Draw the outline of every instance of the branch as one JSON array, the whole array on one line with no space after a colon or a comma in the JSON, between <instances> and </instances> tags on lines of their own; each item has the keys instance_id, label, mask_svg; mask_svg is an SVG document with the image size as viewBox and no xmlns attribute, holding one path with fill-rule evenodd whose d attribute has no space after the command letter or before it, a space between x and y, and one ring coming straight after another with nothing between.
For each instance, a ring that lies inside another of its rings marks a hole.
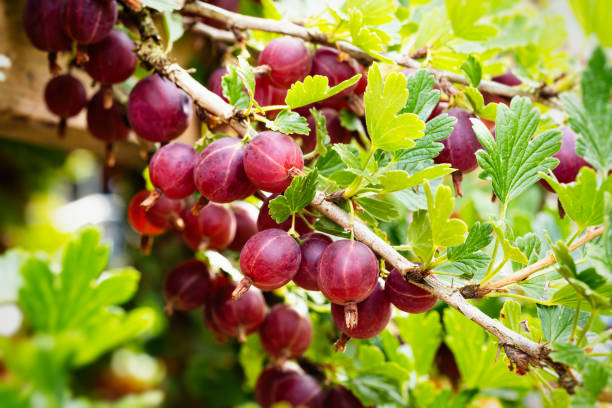
<instances>
[{"instance_id":1,"label":"branch","mask_svg":"<svg viewBox=\"0 0 612 408\"><path fill-rule=\"evenodd\" d=\"M533 274L557 262L554 255L552 253L535 263L507 276L501 278L477 289L474 297L481 297L492 291L498 290L506 286L518 283L528 278ZM602 235L604 231L603 225L586 230L585 234L572 244L569 248L570 252L575 250L592 240Z\"/></svg>"},{"instance_id":2,"label":"branch","mask_svg":"<svg viewBox=\"0 0 612 408\"><path fill-rule=\"evenodd\" d=\"M350 55L366 65L371 64L375 59L357 47L345 41L330 42L325 34L317 30L307 28L287 21L266 19L238 14L213 5L197 0L191 3L186 4L183 10L189 13L221 21L229 27L242 30L256 30L286 35L302 39L309 42L334 47ZM495 82L482 80L478 87L479 91L510 98L517 96L528 97L536 102L560 109L560 103L555 99L549 98L537 91L531 92L519 89ZM422 67L420 62L407 55L384 54L385 57L393 61L398 65L410 68L424 68L439 80L447 80L454 83L469 85L467 79L459 74L430 67Z\"/></svg>"},{"instance_id":3,"label":"branch","mask_svg":"<svg viewBox=\"0 0 612 408\"><path fill-rule=\"evenodd\" d=\"M407 280L427 290L499 339L500 346L514 350L508 357L518 366L517 355L536 365L546 364L552 367L553 362L548 356L550 350L543 344L536 343L507 328L497 320L493 319L471 304L461 294L458 288L447 287L444 283L421 271L421 265L410 262L361 222L357 219L351 224L351 216L338 206L326 200L324 192L318 192L310 205L343 228L353 228L355 238L367 245L387 262L400 271ZM187 92L201 108L216 115L221 119L233 124L234 129L241 134L246 134L248 130L243 122L235 120L234 108L195 80L183 69L167 60L158 44L150 42L147 38L147 26L151 19L148 13L140 12L137 17L146 21L138 24L143 40L138 49L138 56L152 66L162 75L166 76Z\"/></svg>"}]
</instances>

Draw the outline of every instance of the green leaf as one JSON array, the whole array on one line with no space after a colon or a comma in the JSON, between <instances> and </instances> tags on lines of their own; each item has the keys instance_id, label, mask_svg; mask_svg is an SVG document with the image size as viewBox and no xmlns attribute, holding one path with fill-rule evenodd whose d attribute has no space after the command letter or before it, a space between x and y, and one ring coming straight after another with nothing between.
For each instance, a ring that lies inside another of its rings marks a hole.
<instances>
[{"instance_id":1,"label":"green leaf","mask_svg":"<svg viewBox=\"0 0 612 408\"><path fill-rule=\"evenodd\" d=\"M407 240L407 244L416 255L420 258L423 263L429 262L434 253L435 249L433 241L431 223L427 211L422 210L413 213L413 218L408 231Z\"/></svg>"},{"instance_id":2,"label":"green leaf","mask_svg":"<svg viewBox=\"0 0 612 408\"><path fill-rule=\"evenodd\" d=\"M446 5L447 15L450 20L454 32L457 36L467 40L472 40L477 41L486 40L496 35L498 31L496 28L490 25L478 24L478 22L487 12L488 6L480 0L446 0Z\"/></svg>"},{"instance_id":3,"label":"green leaf","mask_svg":"<svg viewBox=\"0 0 612 408\"><path fill-rule=\"evenodd\" d=\"M461 219L449 219L454 209L454 198L450 187L441 185L436 189L435 199L432 193L429 184L427 181L424 185L427 196L428 208L428 213L430 220L432 233L433 243L435 247L448 247L462 244L466 239L465 234L467 231L467 225Z\"/></svg>"},{"instance_id":4,"label":"green leaf","mask_svg":"<svg viewBox=\"0 0 612 408\"><path fill-rule=\"evenodd\" d=\"M467 87L464 92L465 101L461 98L458 99L459 104L474 112L477 115L485 119L492 121L496 121L497 108L498 104L493 102L486 105L484 103L484 97L477 88L473 87Z\"/></svg>"},{"instance_id":5,"label":"green leaf","mask_svg":"<svg viewBox=\"0 0 612 408\"><path fill-rule=\"evenodd\" d=\"M162 12L166 11L179 10L183 6L176 1L170 0L142 0L141 2L143 7L148 7Z\"/></svg>"},{"instance_id":6,"label":"green leaf","mask_svg":"<svg viewBox=\"0 0 612 408\"><path fill-rule=\"evenodd\" d=\"M491 179L494 191L497 197L505 204L540 179L539 172L551 170L558 164L558 160L550 157L557 152L561 146L561 132L557 130L551 130L535 135L540 119L539 112L528 98L514 97L509 108L502 104L498 106L496 124L496 138L494 139L486 127L478 120L472 119L473 127L476 134L485 151L481 150L476 153L479 164L483 170L479 177L483 179Z\"/></svg>"},{"instance_id":7,"label":"green leaf","mask_svg":"<svg viewBox=\"0 0 612 408\"><path fill-rule=\"evenodd\" d=\"M167 43L165 52L168 53L171 51L174 43L183 36L184 32L183 18L180 14L171 12L172 11L167 11L163 13L163 24L166 34L167 39Z\"/></svg>"},{"instance_id":8,"label":"green leaf","mask_svg":"<svg viewBox=\"0 0 612 408\"><path fill-rule=\"evenodd\" d=\"M316 193L316 189L318 178L318 173L316 169L305 176L298 176L294 177L291 184L286 190L283 195L280 195L270 201L269 208L270 216L279 223L283 222L290 216L300 211L310 204Z\"/></svg>"},{"instance_id":9,"label":"green leaf","mask_svg":"<svg viewBox=\"0 0 612 408\"><path fill-rule=\"evenodd\" d=\"M366 25L372 25L376 26L388 23L393 20L393 16L397 7L396 3L392 0L346 0L341 7L341 11L348 15L351 10L359 10L364 17L363 24Z\"/></svg>"},{"instance_id":10,"label":"green leaf","mask_svg":"<svg viewBox=\"0 0 612 408\"><path fill-rule=\"evenodd\" d=\"M271 0L261 0L261 3L263 7L263 16L268 19L278 20L282 20L283 17L276 7L275 3Z\"/></svg>"},{"instance_id":11,"label":"green leaf","mask_svg":"<svg viewBox=\"0 0 612 408\"><path fill-rule=\"evenodd\" d=\"M390 221L399 217L400 214L394 205L388 202L373 198L369 197L359 197L353 199L362 207L365 212L373 217L382 221Z\"/></svg>"},{"instance_id":12,"label":"green leaf","mask_svg":"<svg viewBox=\"0 0 612 408\"><path fill-rule=\"evenodd\" d=\"M401 190L417 186L427 180L432 180L451 173L455 170L450 168L450 164L438 164L421 170L410 176L406 171L400 170L394 170L386 171L379 179L383 189L382 193L387 193Z\"/></svg>"},{"instance_id":13,"label":"green leaf","mask_svg":"<svg viewBox=\"0 0 612 408\"><path fill-rule=\"evenodd\" d=\"M367 128L372 141L372 149L378 149L393 151L403 148L409 148L415 145L414 140L423 136L424 123L416 115L408 113L396 115L405 105L408 94L406 86L406 78L400 73L390 73L384 81L378 64L374 63L369 69L368 78L368 85L364 96Z\"/></svg>"},{"instance_id":14,"label":"green leaf","mask_svg":"<svg viewBox=\"0 0 612 408\"><path fill-rule=\"evenodd\" d=\"M295 134L308 135L310 131L308 124L307 119L297 113L287 109L285 109L280 111L274 120L265 119L264 123L269 129L280 132L284 134Z\"/></svg>"},{"instance_id":15,"label":"green leaf","mask_svg":"<svg viewBox=\"0 0 612 408\"><path fill-rule=\"evenodd\" d=\"M517 302L510 300L506 300L504 304L500 313L500 319L503 324L510 329L518 333L522 332L520 323L521 319L521 305Z\"/></svg>"},{"instance_id":16,"label":"green leaf","mask_svg":"<svg viewBox=\"0 0 612 408\"><path fill-rule=\"evenodd\" d=\"M251 99L255 98L254 97L256 83L253 68L244 57L240 56L238 58L239 65L236 68L238 74L242 80L245 87Z\"/></svg>"},{"instance_id":17,"label":"green leaf","mask_svg":"<svg viewBox=\"0 0 612 408\"><path fill-rule=\"evenodd\" d=\"M592 33L596 34L601 44L606 47L612 46L612 34L609 28L609 18L612 13L612 3L606 0L593 0L589 1L579 0L570 0L574 15L587 35Z\"/></svg>"},{"instance_id":18,"label":"green leaf","mask_svg":"<svg viewBox=\"0 0 612 408\"><path fill-rule=\"evenodd\" d=\"M549 354L553 360L582 370L587 363L594 360L586 355L583 349L573 344L565 343L557 343L552 343L551 348L553 351Z\"/></svg>"},{"instance_id":19,"label":"green leaf","mask_svg":"<svg viewBox=\"0 0 612 408\"><path fill-rule=\"evenodd\" d=\"M476 222L472 227L464 243L460 245L448 248L447 254L450 261L458 261L467 256L476 252L489 245L492 240L492 235L493 227L487 223Z\"/></svg>"},{"instance_id":20,"label":"green leaf","mask_svg":"<svg viewBox=\"0 0 612 408\"><path fill-rule=\"evenodd\" d=\"M222 79L222 88L223 94L228 100L230 104L236 107L237 110L245 109L249 106L250 100L249 96L245 91L242 79L238 74L236 67L232 65L228 65L227 72Z\"/></svg>"},{"instance_id":21,"label":"green leaf","mask_svg":"<svg viewBox=\"0 0 612 408\"><path fill-rule=\"evenodd\" d=\"M425 122L435 108L440 98L440 91L434 89L435 82L434 77L425 70L420 70L415 73L407 77L407 86L409 93L406 104L400 113L412 113L417 115L421 121Z\"/></svg>"},{"instance_id":22,"label":"green leaf","mask_svg":"<svg viewBox=\"0 0 612 408\"><path fill-rule=\"evenodd\" d=\"M520 249L515 246L513 246L507 237L502 227L492 222L490 222L494 230L500 244L504 252L504 258L517 262L521 264L526 265L528 261L527 257L522 253Z\"/></svg>"},{"instance_id":23,"label":"green leaf","mask_svg":"<svg viewBox=\"0 0 612 408\"><path fill-rule=\"evenodd\" d=\"M479 85L482 78L482 68L478 60L474 56L470 55L467 59L461 66L461 70L466 76L469 82L472 87L477 88Z\"/></svg>"},{"instance_id":24,"label":"green leaf","mask_svg":"<svg viewBox=\"0 0 612 408\"><path fill-rule=\"evenodd\" d=\"M542 249L542 242L540 238L534 233L529 233L516 239L514 243L517 248L526 256L528 260L528 264L531 264L537 262ZM517 263L513 263L513 267L516 271L523 266Z\"/></svg>"},{"instance_id":25,"label":"green leaf","mask_svg":"<svg viewBox=\"0 0 612 408\"><path fill-rule=\"evenodd\" d=\"M22 278L20 272L21 268L29 258L29 254L24 251L17 249L11 249L0 256L0 280L2 283L0 286L0 304L12 302L16 301L18 297L18 291L22 284Z\"/></svg>"},{"instance_id":26,"label":"green leaf","mask_svg":"<svg viewBox=\"0 0 612 408\"><path fill-rule=\"evenodd\" d=\"M569 341L570 336L573 323L575 317L576 311L562 306L546 306L537 304L537 313L545 339L551 342L565 342ZM579 326L585 325L584 324L588 318L588 313L581 313L579 317Z\"/></svg>"},{"instance_id":27,"label":"green leaf","mask_svg":"<svg viewBox=\"0 0 612 408\"><path fill-rule=\"evenodd\" d=\"M607 281L612 280L612 194L606 192L604 195L605 206L604 204L604 222L603 220L604 231L599 244L591 244L588 248L587 252L589 260L593 263L597 270L601 275L605 276Z\"/></svg>"},{"instance_id":28,"label":"green leaf","mask_svg":"<svg viewBox=\"0 0 612 408\"><path fill-rule=\"evenodd\" d=\"M410 314L408 317L400 316L395 317L395 321L398 327L399 334L405 346L409 346L410 350L408 354L413 362L416 372L420 375L425 375L430 372L436 352L442 340L442 328L438 312L430 312L421 314Z\"/></svg>"},{"instance_id":29,"label":"green leaf","mask_svg":"<svg viewBox=\"0 0 612 408\"><path fill-rule=\"evenodd\" d=\"M379 53L379 52L383 51L385 45L391 41L391 37L385 32L375 27L366 27L365 20L368 20L361 11L354 9L349 10L349 17L348 26L352 41L352 44L356 46L373 57L387 63L392 63L392 61Z\"/></svg>"},{"instance_id":30,"label":"green leaf","mask_svg":"<svg viewBox=\"0 0 612 408\"><path fill-rule=\"evenodd\" d=\"M490 336L485 334L484 330L454 309L448 308L444 310L443 320L447 335L444 340L453 353L462 378L462 382L465 387L482 389L491 388L502 388L523 387L528 385L527 379L516 375L507 369L506 364L497 357L497 342Z\"/></svg>"},{"instance_id":31,"label":"green leaf","mask_svg":"<svg viewBox=\"0 0 612 408\"><path fill-rule=\"evenodd\" d=\"M257 381L259 375L263 368L265 357L265 352L263 349L258 335L252 334L247 337L247 341L241 345L238 359L246 377L246 383L249 388L253 389Z\"/></svg>"},{"instance_id":32,"label":"green leaf","mask_svg":"<svg viewBox=\"0 0 612 408\"><path fill-rule=\"evenodd\" d=\"M361 162L359 156L359 150L354 146L343 144L338 143L333 145L332 148L338 155L343 163L350 169L361 169Z\"/></svg>"},{"instance_id":33,"label":"green leaf","mask_svg":"<svg viewBox=\"0 0 612 408\"><path fill-rule=\"evenodd\" d=\"M295 82L288 91L285 100L286 104L292 109L302 107L331 97L339 93L358 82L362 74L357 74L333 87L329 88L329 80L326 76L316 75L314 77L309 75L302 81Z\"/></svg>"},{"instance_id":34,"label":"green leaf","mask_svg":"<svg viewBox=\"0 0 612 408\"><path fill-rule=\"evenodd\" d=\"M602 48L597 48L592 55L584 72L581 83L582 93L582 102L577 95L568 93L562 94L561 98L565 109L569 115L569 124L578 135L576 142L576 152L597 169L607 171L612 168L612 103L609 98L612 90L612 69L606 66L606 58Z\"/></svg>"},{"instance_id":35,"label":"green leaf","mask_svg":"<svg viewBox=\"0 0 612 408\"><path fill-rule=\"evenodd\" d=\"M557 194L566 213L578 226L580 230L590 226L598 225L603 223L604 209L604 191L612 192L612 178L609 178L598 188L597 173L592 169L587 167L583 167L578 174L574 182L567 184L562 184L558 182L554 176L543 173L542 176L549 184Z\"/></svg>"},{"instance_id":36,"label":"green leaf","mask_svg":"<svg viewBox=\"0 0 612 408\"><path fill-rule=\"evenodd\" d=\"M327 129L326 122L326 117L322 114L315 108L311 108L310 112L315 122L316 142L315 152L323 156L327 154L327 148L326 146L330 144L330 137Z\"/></svg>"}]
</instances>

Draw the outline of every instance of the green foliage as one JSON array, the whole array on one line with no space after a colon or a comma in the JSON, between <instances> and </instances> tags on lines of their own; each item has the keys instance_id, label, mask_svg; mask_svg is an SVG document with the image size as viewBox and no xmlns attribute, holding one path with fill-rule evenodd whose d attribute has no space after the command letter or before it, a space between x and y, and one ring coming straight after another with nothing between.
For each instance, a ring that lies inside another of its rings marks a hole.
<instances>
[{"instance_id":1,"label":"green foliage","mask_svg":"<svg viewBox=\"0 0 612 408\"><path fill-rule=\"evenodd\" d=\"M612 103L609 96L612 91L612 68L607 66L605 54L602 49L598 48L593 53L581 80L582 100L576 94L566 93L561 96L564 107L569 115L569 124L578 135L576 142L576 152L597 169L605 171L612 169Z\"/></svg>"},{"instance_id":2,"label":"green foliage","mask_svg":"<svg viewBox=\"0 0 612 408\"><path fill-rule=\"evenodd\" d=\"M236 107L236 109L245 109L249 106L250 100L249 96L246 92L241 78L236 67L232 65L227 65L227 74L222 77L222 85L223 95L228 99L229 103Z\"/></svg>"},{"instance_id":3,"label":"green foliage","mask_svg":"<svg viewBox=\"0 0 612 408\"><path fill-rule=\"evenodd\" d=\"M403 317L399 316L395 318L401 339L404 343L404 347L409 347L409 351L404 351L408 356L414 370L419 375L426 375L431 371L436 351L440 345L442 340L442 329L439 316L437 312L431 312L426 314L412 314L408 317ZM398 351L404 353L401 346Z\"/></svg>"},{"instance_id":4,"label":"green foliage","mask_svg":"<svg viewBox=\"0 0 612 408\"><path fill-rule=\"evenodd\" d=\"M332 87L329 87L329 81L328 77L319 75L312 76L308 76L302 81L295 82L288 91L285 101L289 107L293 109L305 106L331 97L339 93L358 82L362 74L358 74Z\"/></svg>"},{"instance_id":5,"label":"green foliage","mask_svg":"<svg viewBox=\"0 0 612 408\"><path fill-rule=\"evenodd\" d=\"M446 0L446 6L447 14L454 32L457 36L465 39L474 41L485 40L497 34L497 30L491 25L479 23L481 19L487 13L487 5L483 2L479 0Z\"/></svg>"},{"instance_id":6,"label":"green foliage","mask_svg":"<svg viewBox=\"0 0 612 408\"><path fill-rule=\"evenodd\" d=\"M450 263L445 268L453 267L457 269L461 272L461 276L467 279L471 279L477 271L487 265L490 259L489 254L479 251L489 245L492 240L492 234L493 229L491 225L487 223L476 222L472 227L464 243L460 245L449 247L447 251L447 256Z\"/></svg>"},{"instance_id":7,"label":"green foliage","mask_svg":"<svg viewBox=\"0 0 612 408\"><path fill-rule=\"evenodd\" d=\"M551 157L561 146L561 132L557 130L551 130L535 135L540 119L540 113L527 98L514 97L509 108L504 105L498 106L496 124L496 139L479 120L472 120L475 133L485 150L477 152L478 163L484 169L480 175L481 179L491 179L496 196L505 204L541 178L538 172L552 169L558 164L558 160Z\"/></svg>"},{"instance_id":8,"label":"green foliage","mask_svg":"<svg viewBox=\"0 0 612 408\"><path fill-rule=\"evenodd\" d=\"M279 223L284 221L290 216L297 213L306 207L314 198L316 191L318 176L318 172L314 170L307 175L294 177L291 184L283 194L270 201L269 206L271 217Z\"/></svg>"},{"instance_id":9,"label":"green foliage","mask_svg":"<svg viewBox=\"0 0 612 408\"><path fill-rule=\"evenodd\" d=\"M433 76L424 70L419 70L414 74L407 77L407 86L409 93L404 107L399 113L413 113L417 115L421 121L425 122L435 108L440 98L440 91L434 89L435 82Z\"/></svg>"},{"instance_id":10,"label":"green foliage","mask_svg":"<svg viewBox=\"0 0 612 408\"><path fill-rule=\"evenodd\" d=\"M310 131L308 126L307 119L295 112L285 109L280 111L274 120L264 119L264 123L269 129L280 132L284 134L296 134L307 135Z\"/></svg>"},{"instance_id":11,"label":"green foliage","mask_svg":"<svg viewBox=\"0 0 612 408\"><path fill-rule=\"evenodd\" d=\"M472 87L477 88L482 78L482 68L479 62L474 56L470 55L466 61L461 65L461 69L466 76L469 82Z\"/></svg>"}]
</instances>

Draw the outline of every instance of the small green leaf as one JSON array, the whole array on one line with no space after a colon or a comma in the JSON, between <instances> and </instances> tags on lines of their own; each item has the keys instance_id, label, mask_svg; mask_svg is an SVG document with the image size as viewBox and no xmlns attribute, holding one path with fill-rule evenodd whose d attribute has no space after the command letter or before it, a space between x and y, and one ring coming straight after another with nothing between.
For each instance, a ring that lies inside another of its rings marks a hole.
<instances>
[{"instance_id":1,"label":"small green leaf","mask_svg":"<svg viewBox=\"0 0 612 408\"><path fill-rule=\"evenodd\" d=\"M286 104L292 109L302 107L331 97L339 93L358 82L362 74L358 74L332 87L328 87L329 80L326 76L316 75L314 77L309 75L302 81L295 82L288 91L285 100Z\"/></svg>"},{"instance_id":2,"label":"small green leaf","mask_svg":"<svg viewBox=\"0 0 612 408\"><path fill-rule=\"evenodd\" d=\"M450 187L440 185L436 191L435 198L432 194L429 183L424 183L428 204L428 213L430 218L434 247L448 247L462 244L466 239L465 234L467 231L467 226L464 221L457 219L449 219L454 209L454 198Z\"/></svg>"},{"instance_id":3,"label":"small green leaf","mask_svg":"<svg viewBox=\"0 0 612 408\"><path fill-rule=\"evenodd\" d=\"M285 109L280 111L274 120L265 119L264 123L269 129L280 132L284 134L295 134L308 135L310 131L308 124L307 119L297 113L287 109Z\"/></svg>"},{"instance_id":4,"label":"small green leaf","mask_svg":"<svg viewBox=\"0 0 612 408\"><path fill-rule=\"evenodd\" d=\"M394 319L398 326L399 334L404 343L410 347L413 363L416 370L419 375L425 375L429 373L437 350L442 340L442 328L439 316L437 312L431 312L420 314L411 314L407 317L402 316L398 316Z\"/></svg>"},{"instance_id":5,"label":"small green leaf","mask_svg":"<svg viewBox=\"0 0 612 408\"><path fill-rule=\"evenodd\" d=\"M454 32L457 36L467 40L479 41L486 40L494 36L498 33L497 29L491 25L479 24L479 22L486 13L489 6L480 0L446 0L446 5L447 15L450 20Z\"/></svg>"},{"instance_id":6,"label":"small green leaf","mask_svg":"<svg viewBox=\"0 0 612 408\"><path fill-rule=\"evenodd\" d=\"M454 172L454 168L450 168L450 164L438 164L421 170L410 176L406 171L400 170L394 170L386 171L379 179L383 189L382 193L387 193L401 190L417 186L427 180L432 180Z\"/></svg>"},{"instance_id":7,"label":"small green leaf","mask_svg":"<svg viewBox=\"0 0 612 408\"><path fill-rule=\"evenodd\" d=\"M180 14L167 11L163 13L163 23L165 31L166 31L167 43L165 52L168 53L171 51L174 43L183 36L184 32L183 18Z\"/></svg>"},{"instance_id":8,"label":"small green leaf","mask_svg":"<svg viewBox=\"0 0 612 408\"><path fill-rule=\"evenodd\" d=\"M224 95L228 100L230 104L236 107L237 110L246 109L249 105L250 100L249 95L245 92L245 88L241 79L235 66L229 65L227 68L227 72L222 79L222 90Z\"/></svg>"},{"instance_id":9,"label":"small green leaf","mask_svg":"<svg viewBox=\"0 0 612 408\"><path fill-rule=\"evenodd\" d=\"M447 253L449 261L457 261L484 248L489 245L492 240L492 235L493 227L487 223L476 222L472 227L464 243L458 246L449 247Z\"/></svg>"},{"instance_id":10,"label":"small green leaf","mask_svg":"<svg viewBox=\"0 0 612 408\"><path fill-rule=\"evenodd\" d=\"M352 44L356 46L373 57L387 63L392 63L392 61L379 53L384 50L384 46L391 41L391 37L384 31L372 26L366 27L365 21L368 20L361 11L352 8L349 12L348 28L351 35Z\"/></svg>"},{"instance_id":11,"label":"small green leaf","mask_svg":"<svg viewBox=\"0 0 612 408\"><path fill-rule=\"evenodd\" d=\"M469 82L472 87L477 88L479 85L482 78L482 68L479 62L474 56L470 55L464 63L460 67L462 71L466 76Z\"/></svg>"},{"instance_id":12,"label":"small green leaf","mask_svg":"<svg viewBox=\"0 0 612 408\"><path fill-rule=\"evenodd\" d=\"M291 184L286 190L283 195L280 195L269 202L269 211L272 218L279 223L284 221L290 216L300 211L310 204L316 193L316 189L318 178L318 173L316 169L305 176L300 176L294 177Z\"/></svg>"},{"instance_id":13,"label":"small green leaf","mask_svg":"<svg viewBox=\"0 0 612 408\"><path fill-rule=\"evenodd\" d=\"M239 64L236 69L238 74L242 80L245 87L251 99L254 98L256 82L255 81L255 75L252 67L244 57L240 56L238 59Z\"/></svg>"},{"instance_id":14,"label":"small green leaf","mask_svg":"<svg viewBox=\"0 0 612 408\"><path fill-rule=\"evenodd\" d=\"M510 329L518 333L522 332L520 323L521 317L521 305L513 300L506 300L504 304L500 313L500 319L503 324Z\"/></svg>"},{"instance_id":15,"label":"small green leaf","mask_svg":"<svg viewBox=\"0 0 612 408\"><path fill-rule=\"evenodd\" d=\"M551 130L535 135L540 119L539 111L533 107L532 103L528 98L514 97L509 108L502 104L497 108L496 135L495 139L481 121L472 118L474 131L485 150L481 150L476 153L479 164L483 170L479 177L483 179L491 179L496 196L505 204L540 179L539 172L551 170L558 164L558 159L550 157L557 152L561 146L561 132L557 130Z\"/></svg>"},{"instance_id":16,"label":"small green leaf","mask_svg":"<svg viewBox=\"0 0 612 408\"><path fill-rule=\"evenodd\" d=\"M561 306L546 306L537 304L537 313L545 339L551 342L568 342L569 340L576 311L572 309ZM582 326L588 318L588 313L581 313L579 317L579 325Z\"/></svg>"},{"instance_id":17,"label":"small green leaf","mask_svg":"<svg viewBox=\"0 0 612 408\"><path fill-rule=\"evenodd\" d=\"M361 162L359 156L359 150L354 146L343 144L336 144L331 147L339 156L342 162L350 169L361 169Z\"/></svg>"},{"instance_id":18,"label":"small green leaf","mask_svg":"<svg viewBox=\"0 0 612 408\"><path fill-rule=\"evenodd\" d=\"M528 263L527 257L521 252L519 248L513 246L507 237L502 227L492 222L490 224L493 228L500 244L504 252L505 259L508 259L519 263L525 265Z\"/></svg>"},{"instance_id":19,"label":"small green leaf","mask_svg":"<svg viewBox=\"0 0 612 408\"><path fill-rule=\"evenodd\" d=\"M315 152L319 154L324 156L327 152L327 147L330 143L330 137L327 128L326 117L322 114L315 108L311 108L310 111L311 115L315 122L316 142Z\"/></svg>"},{"instance_id":20,"label":"small green leaf","mask_svg":"<svg viewBox=\"0 0 612 408\"><path fill-rule=\"evenodd\" d=\"M424 263L429 262L433 255L435 250L433 240L431 223L427 211L421 210L414 213L412 221L408 230L407 240L407 244L411 249L420 259Z\"/></svg>"},{"instance_id":21,"label":"small green leaf","mask_svg":"<svg viewBox=\"0 0 612 408\"><path fill-rule=\"evenodd\" d=\"M246 379L246 383L249 388L254 388L257 381L258 377L262 370L265 358L265 354L258 336L256 334L252 334L247 337L247 341L241 345L238 358Z\"/></svg>"},{"instance_id":22,"label":"small green leaf","mask_svg":"<svg viewBox=\"0 0 612 408\"><path fill-rule=\"evenodd\" d=\"M492 121L496 121L497 110L498 104L492 102L485 105L483 96L477 88L473 87L467 87L464 92L462 97L457 98L457 102L462 106L473 112L482 118Z\"/></svg>"},{"instance_id":23,"label":"small green leaf","mask_svg":"<svg viewBox=\"0 0 612 408\"><path fill-rule=\"evenodd\" d=\"M406 104L400 113L412 113L417 115L421 121L425 122L434 110L440 98L440 91L434 89L435 82L433 76L425 70L420 70L415 73L407 77L407 87L409 91L409 95Z\"/></svg>"},{"instance_id":24,"label":"small green leaf","mask_svg":"<svg viewBox=\"0 0 612 408\"><path fill-rule=\"evenodd\" d=\"M392 0L346 0L341 7L341 11L346 14L349 14L350 10L359 10L364 16L363 25L372 25L376 26L388 23L393 21L393 16L397 8L396 2Z\"/></svg>"},{"instance_id":25,"label":"small green leaf","mask_svg":"<svg viewBox=\"0 0 612 408\"><path fill-rule=\"evenodd\" d=\"M374 63L369 69L368 84L364 97L366 112L366 120L368 131L372 141L372 149L380 149L388 151L394 151L399 149L412 147L415 143L413 139L417 139L423 136L425 125L415 114L405 113L396 115L404 107L409 92L406 86L406 79L401 73L390 73L384 81L378 64Z\"/></svg>"},{"instance_id":26,"label":"small green leaf","mask_svg":"<svg viewBox=\"0 0 612 408\"><path fill-rule=\"evenodd\" d=\"M353 199L363 208L363 210L367 213L377 219L384 221L390 221L394 219L399 217L400 214L393 204L389 203L389 202L376 199L369 197L361 197Z\"/></svg>"},{"instance_id":27,"label":"small green leaf","mask_svg":"<svg viewBox=\"0 0 612 408\"><path fill-rule=\"evenodd\" d=\"M598 225L603 223L604 209L604 191L612 192L612 178L608 178L599 188L598 186L597 175L593 169L586 167L582 167L574 182L567 184L561 184L553 176L543 173L541 175L549 184L557 194L566 213L573 221L577 223L580 230L590 226Z\"/></svg>"}]
</instances>

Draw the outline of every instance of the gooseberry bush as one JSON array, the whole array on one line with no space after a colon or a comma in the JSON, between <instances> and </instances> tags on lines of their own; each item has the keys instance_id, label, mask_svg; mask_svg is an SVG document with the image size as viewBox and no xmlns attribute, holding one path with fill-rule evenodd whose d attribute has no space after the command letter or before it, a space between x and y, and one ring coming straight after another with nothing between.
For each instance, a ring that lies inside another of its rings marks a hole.
<instances>
[{"instance_id":1,"label":"gooseberry bush","mask_svg":"<svg viewBox=\"0 0 612 408\"><path fill-rule=\"evenodd\" d=\"M521 406L532 396L547 407L592 406L609 398L612 381L610 313L612 309L612 102L612 74L603 45L595 47L584 67L565 56L551 28L559 19L525 2L512 1L494 5L474 0L421 2L346 0L339 6L301 15L301 25L294 24L280 12L289 2L264 1L247 9L260 17L245 19L235 2L201 2L86 0L27 0L23 22L33 46L51 54L51 73L61 73L56 53L70 53L70 68L50 80L43 99L64 126L85 107L91 135L107 144L107 165L114 164L111 143L125 142L131 129L150 151L141 190L130 198L126 218L141 238L141 250L153 259L160 256L152 237L175 233L194 254L168 271L161 285L168 320L193 312L218 342L237 351L247 396L242 406L343 407L388 406L475 406L487 403ZM94 230L87 230L65 249L62 273L52 275L48 265L33 255L20 270L24 281L17 300L35 334L61 337L71 330L82 331L75 358L62 360L68 369L88 363L113 346L138 336L145 328L129 319L139 308L121 315L109 339L97 330L105 327L93 314L107 315L136 291L135 278L126 272L97 281L103 258ZM173 42L198 25L214 25L208 35L226 34L221 61L210 62L208 79L193 76L166 54ZM202 137L193 145L174 141L196 120L203 124ZM93 293L86 308L61 294L81 287ZM88 101L84 86L70 72L79 70L96 82L96 93ZM8 369L12 371L10 351L22 344L0 343ZM154 23L158 15L165 20L165 45ZM117 98L119 85L130 88L128 99ZM78 270L89 278L72 276Z\"/></svg>"}]
</instances>

